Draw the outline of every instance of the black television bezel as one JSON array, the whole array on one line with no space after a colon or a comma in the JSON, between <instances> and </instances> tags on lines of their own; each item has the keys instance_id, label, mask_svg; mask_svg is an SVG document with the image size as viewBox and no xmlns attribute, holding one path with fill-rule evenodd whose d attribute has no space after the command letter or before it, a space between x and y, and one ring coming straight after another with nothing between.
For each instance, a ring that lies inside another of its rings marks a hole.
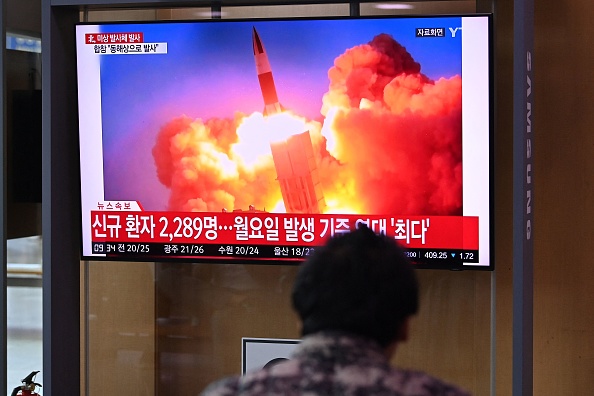
<instances>
[{"instance_id":1,"label":"black television bezel","mask_svg":"<svg viewBox=\"0 0 594 396\"><path fill-rule=\"evenodd\" d=\"M115 21L79 22L75 24L75 36L77 26L86 25L123 25L138 24L142 25L180 23L223 23L246 22L281 21L333 20L399 19L464 18L482 17L488 20L488 55L489 93L488 97L489 105L489 149L489 216L489 265L477 265L467 264L443 266L426 262L416 263L414 268L460 271L493 271L495 267L495 220L494 211L495 203L494 180L495 176L494 143L495 122L494 118L495 110L495 100L494 89L495 83L493 37L493 13L475 13L471 14L455 14L425 15L421 14L405 15L325 16L257 18L213 19L154 20L150 21ZM189 257L166 257L120 256L116 257L106 256L89 256L83 254L83 236L81 232L80 245L81 260L90 261L166 262L216 264L282 265L294 266L301 264L302 260L275 258L276 259L258 258L254 259L242 257L203 258L199 256ZM80 223L82 229L82 209L79 214ZM82 160L79 145L79 162ZM79 196L82 201L82 186ZM80 111L76 111L78 120ZM78 69L78 58L76 62Z\"/></svg>"}]
</instances>

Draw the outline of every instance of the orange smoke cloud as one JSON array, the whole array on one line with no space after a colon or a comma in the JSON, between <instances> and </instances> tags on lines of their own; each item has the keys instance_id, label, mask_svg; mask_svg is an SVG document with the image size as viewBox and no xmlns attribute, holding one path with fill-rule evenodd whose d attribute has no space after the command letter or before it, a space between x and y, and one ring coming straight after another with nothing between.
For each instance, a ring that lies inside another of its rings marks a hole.
<instances>
[{"instance_id":1,"label":"orange smoke cloud","mask_svg":"<svg viewBox=\"0 0 594 396\"><path fill-rule=\"evenodd\" d=\"M182 211L220 211L224 208L231 210L235 208L247 209L251 203L261 209L274 206L280 198L278 187L274 185L275 171L271 160L263 160L251 166L247 166L233 151L233 147L238 141L237 129L244 116L239 115L235 120L212 119L205 122L199 119L193 120L185 116L172 120L161 129L153 150L159 180L171 190L168 209Z\"/></svg>"},{"instance_id":2,"label":"orange smoke cloud","mask_svg":"<svg viewBox=\"0 0 594 396\"><path fill-rule=\"evenodd\" d=\"M461 214L462 198L461 78L457 76L434 82L420 72L420 66L405 49L390 36L383 34L376 37L368 44L351 48L337 58L329 72L330 84L329 92L323 98L323 112L326 116L326 122L322 131L329 142L328 150L342 165L329 170L321 169L320 173L329 177L324 178L324 191L341 191L343 200L357 202L362 213L435 214Z\"/></svg>"},{"instance_id":3,"label":"orange smoke cloud","mask_svg":"<svg viewBox=\"0 0 594 396\"><path fill-rule=\"evenodd\" d=\"M270 149L271 142L308 130L312 141L328 213L342 213L450 215L462 213L461 80L459 76L432 81L420 72L421 67L404 48L390 36L381 33L368 44L351 48L337 58L328 73L330 81L328 92L323 97L322 113L325 117L323 126L286 112L265 118L259 112L248 116L239 113L232 119L194 120L184 116L171 121L160 130L153 151L159 180L171 190L168 209L184 211L211 211L247 209L250 204L261 210L272 210L282 198Z\"/></svg>"},{"instance_id":4,"label":"orange smoke cloud","mask_svg":"<svg viewBox=\"0 0 594 396\"><path fill-rule=\"evenodd\" d=\"M386 34L379 34L368 44L362 45L349 49L335 60L334 65L328 72L330 82L329 91L324 98L324 105L322 112L325 116L328 106L337 105L345 107L358 107L363 98L372 102L383 99L384 88L397 76L401 75L418 74L420 70L420 66L404 48L390 36Z\"/></svg>"}]
</instances>

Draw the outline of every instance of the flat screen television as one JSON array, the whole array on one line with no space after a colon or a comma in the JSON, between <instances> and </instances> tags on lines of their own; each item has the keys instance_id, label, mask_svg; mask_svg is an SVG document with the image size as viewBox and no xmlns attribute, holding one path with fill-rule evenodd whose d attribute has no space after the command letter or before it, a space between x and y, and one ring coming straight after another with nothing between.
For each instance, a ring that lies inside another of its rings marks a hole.
<instances>
[{"instance_id":1,"label":"flat screen television","mask_svg":"<svg viewBox=\"0 0 594 396\"><path fill-rule=\"evenodd\" d=\"M492 23L490 15L457 16L218 20L85 24L76 25L82 216L82 259L298 264L331 236L350 231L362 223L399 241L419 268L469 269L493 270L492 183Z\"/></svg>"}]
</instances>

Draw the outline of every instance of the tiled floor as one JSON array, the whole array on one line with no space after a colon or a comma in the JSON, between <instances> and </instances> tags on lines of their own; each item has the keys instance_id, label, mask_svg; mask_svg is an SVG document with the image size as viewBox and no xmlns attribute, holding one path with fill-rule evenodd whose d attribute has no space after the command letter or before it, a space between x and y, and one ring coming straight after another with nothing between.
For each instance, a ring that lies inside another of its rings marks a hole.
<instances>
[{"instance_id":1,"label":"tiled floor","mask_svg":"<svg viewBox=\"0 0 594 396\"><path fill-rule=\"evenodd\" d=\"M35 382L43 384L42 359L42 287L8 286L7 294L7 394L11 393L13 389L21 384L21 380L33 371L41 370L35 378ZM14 272L41 272L41 237L33 237L7 241L7 253L9 276L17 276ZM43 388L37 390L43 395Z\"/></svg>"}]
</instances>

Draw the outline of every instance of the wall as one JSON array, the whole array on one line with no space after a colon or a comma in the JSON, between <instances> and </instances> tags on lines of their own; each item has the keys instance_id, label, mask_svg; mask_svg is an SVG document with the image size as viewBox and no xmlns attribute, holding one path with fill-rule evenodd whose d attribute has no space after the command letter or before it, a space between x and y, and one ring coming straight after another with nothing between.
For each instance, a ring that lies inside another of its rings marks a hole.
<instances>
[{"instance_id":1,"label":"wall","mask_svg":"<svg viewBox=\"0 0 594 396\"><path fill-rule=\"evenodd\" d=\"M594 14L594 3L585 0L568 2L542 0L535 3L535 98L534 121L536 156L535 213L536 217L535 250L534 368L535 394L591 394L594 387L594 294L591 289L594 282L594 265L589 248L594 237L592 203L594 199L594 136L592 129L594 114L591 110L590 98L594 93L594 80L590 77L594 66L594 52L591 45L594 29L590 16Z\"/></svg>"},{"instance_id":2,"label":"wall","mask_svg":"<svg viewBox=\"0 0 594 396\"><path fill-rule=\"evenodd\" d=\"M594 4L589 1L559 2L551 0L535 1L535 51L532 62L535 70L533 119L535 164L534 302L534 395L572 395L591 394L594 384L594 319L592 312L594 296L590 288L594 281L594 269L588 247L594 232L590 224L593 214L590 204L593 200L594 136L591 132L594 116L588 107L589 97L594 94L594 81L589 76L594 65L594 51L590 50L594 27L588 16L594 13ZM513 85L512 72L513 2L495 1L496 12L497 92L496 182L497 200L496 210L497 230L496 310L497 358L496 377L497 395L511 395L512 365L512 298L511 183L512 111L510 99Z\"/></svg>"},{"instance_id":3,"label":"wall","mask_svg":"<svg viewBox=\"0 0 594 396\"><path fill-rule=\"evenodd\" d=\"M202 388L212 381L222 377L239 373L241 366L241 337L299 339L299 322L290 307L290 295L297 266L157 264L155 268L156 294L155 300L157 324L156 329L156 365L158 380L156 386L158 394L185 393ZM401 346L393 363L403 367L422 369L468 388L476 395L488 395L490 387L490 273L481 272L420 271L421 301L420 313L413 319L411 340ZM123 284L123 280L112 278L114 282ZM100 342L98 337L92 343Z\"/></svg>"},{"instance_id":4,"label":"wall","mask_svg":"<svg viewBox=\"0 0 594 396\"><path fill-rule=\"evenodd\" d=\"M7 30L17 31L23 33L32 33L36 35L40 35L41 29L41 0L10 0L6 2Z\"/></svg>"},{"instance_id":5,"label":"wall","mask_svg":"<svg viewBox=\"0 0 594 396\"><path fill-rule=\"evenodd\" d=\"M490 395L491 355L491 273L481 272L419 271L421 307L417 316L413 319L410 340L400 346L393 363L398 366L415 368L423 370L457 384L471 391L475 395Z\"/></svg>"},{"instance_id":6,"label":"wall","mask_svg":"<svg viewBox=\"0 0 594 396\"><path fill-rule=\"evenodd\" d=\"M87 379L81 388L81 394L92 395L113 395L120 394L146 396L153 394L155 381L155 291L154 264L147 263L91 262L81 266L82 281L81 286L89 291L83 300L82 308L87 320L82 323L81 349L85 350L88 360L88 365L82 365L81 377Z\"/></svg>"}]
</instances>

